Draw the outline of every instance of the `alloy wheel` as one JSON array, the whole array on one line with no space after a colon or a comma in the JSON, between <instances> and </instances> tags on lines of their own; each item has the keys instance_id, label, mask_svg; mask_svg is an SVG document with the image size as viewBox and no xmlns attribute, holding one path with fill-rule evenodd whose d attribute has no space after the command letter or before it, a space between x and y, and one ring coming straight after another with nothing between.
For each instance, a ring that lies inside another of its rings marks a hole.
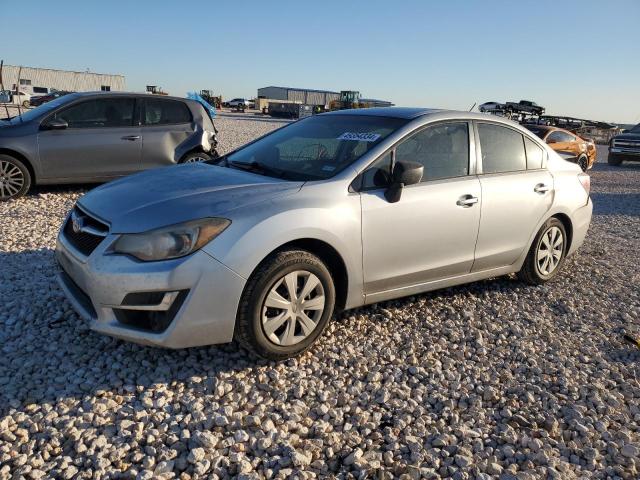
<instances>
[{"instance_id":1,"label":"alloy wheel","mask_svg":"<svg viewBox=\"0 0 640 480\"><path fill-rule=\"evenodd\" d=\"M562 231L557 226L553 226L544 232L540 240L536 254L536 264L540 274L547 276L554 272L558 266L562 258L564 245L564 237Z\"/></svg>"},{"instance_id":2,"label":"alloy wheel","mask_svg":"<svg viewBox=\"0 0 640 480\"><path fill-rule=\"evenodd\" d=\"M9 198L17 194L23 188L25 180L23 172L14 164L8 161L0 160L0 198Z\"/></svg>"},{"instance_id":3,"label":"alloy wheel","mask_svg":"<svg viewBox=\"0 0 640 480\"><path fill-rule=\"evenodd\" d=\"M323 285L319 278L309 271L297 270L286 274L275 282L265 298L262 309L262 327L266 337L276 345L286 346L294 345L309 337L319 324L325 307L325 294Z\"/></svg>"}]
</instances>

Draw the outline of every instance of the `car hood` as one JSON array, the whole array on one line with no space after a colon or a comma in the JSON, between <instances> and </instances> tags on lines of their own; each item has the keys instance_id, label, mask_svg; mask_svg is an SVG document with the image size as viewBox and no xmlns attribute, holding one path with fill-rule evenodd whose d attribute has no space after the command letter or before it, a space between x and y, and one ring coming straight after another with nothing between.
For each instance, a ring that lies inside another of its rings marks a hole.
<instances>
[{"instance_id":1,"label":"car hood","mask_svg":"<svg viewBox=\"0 0 640 480\"><path fill-rule=\"evenodd\" d=\"M169 225L206 217L223 216L229 211L252 204L267 201L277 196L294 193L299 190L304 182L291 182L258 175L239 170L203 164L189 164L151 170L105 184L89 192L78 201L79 205L89 213L110 224L111 233L138 233Z\"/></svg>"},{"instance_id":2,"label":"car hood","mask_svg":"<svg viewBox=\"0 0 640 480\"><path fill-rule=\"evenodd\" d=\"M618 135L614 137L614 139L619 140L634 140L639 141L640 139L640 133L636 133L628 132L627 133L623 133Z\"/></svg>"}]
</instances>

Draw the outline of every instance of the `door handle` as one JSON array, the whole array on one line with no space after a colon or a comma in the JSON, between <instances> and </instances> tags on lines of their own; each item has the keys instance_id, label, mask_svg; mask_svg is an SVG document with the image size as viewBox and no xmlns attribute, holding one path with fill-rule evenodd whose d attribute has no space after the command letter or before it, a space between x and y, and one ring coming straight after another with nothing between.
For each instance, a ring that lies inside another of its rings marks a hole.
<instances>
[{"instance_id":1,"label":"door handle","mask_svg":"<svg viewBox=\"0 0 640 480\"><path fill-rule=\"evenodd\" d=\"M141 138L140 135L127 135L129 136L124 136L120 138L123 140L134 141L139 139Z\"/></svg>"},{"instance_id":2,"label":"door handle","mask_svg":"<svg viewBox=\"0 0 640 480\"><path fill-rule=\"evenodd\" d=\"M550 187L549 186L542 183L538 184L534 187L534 192L541 194L543 194L549 191L550 189Z\"/></svg>"},{"instance_id":3,"label":"door handle","mask_svg":"<svg viewBox=\"0 0 640 480\"><path fill-rule=\"evenodd\" d=\"M461 207L466 208L470 207L475 204L479 202L479 201L478 197L475 197L471 195L463 195L457 200L456 204Z\"/></svg>"}]
</instances>

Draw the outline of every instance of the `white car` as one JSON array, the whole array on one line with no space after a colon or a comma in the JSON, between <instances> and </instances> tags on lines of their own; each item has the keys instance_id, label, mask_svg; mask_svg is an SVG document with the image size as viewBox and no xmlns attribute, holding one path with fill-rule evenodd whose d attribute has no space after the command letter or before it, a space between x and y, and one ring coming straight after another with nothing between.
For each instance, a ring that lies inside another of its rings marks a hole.
<instances>
[{"instance_id":1,"label":"white car","mask_svg":"<svg viewBox=\"0 0 640 480\"><path fill-rule=\"evenodd\" d=\"M230 107L234 107L234 108L240 105L244 104L245 108L248 108L250 104L250 101L246 99L242 98L235 98L227 102L225 102L226 106Z\"/></svg>"},{"instance_id":2,"label":"white car","mask_svg":"<svg viewBox=\"0 0 640 480\"><path fill-rule=\"evenodd\" d=\"M480 112L490 112L498 110L501 110L505 108L505 104L504 104L497 102L492 101L490 102L486 102L480 105L478 108Z\"/></svg>"},{"instance_id":3,"label":"white car","mask_svg":"<svg viewBox=\"0 0 640 480\"><path fill-rule=\"evenodd\" d=\"M27 93L19 91L18 92L14 91L10 93L12 93L12 103L16 104L17 105L21 105L26 108L30 107L30 103L31 95Z\"/></svg>"}]
</instances>

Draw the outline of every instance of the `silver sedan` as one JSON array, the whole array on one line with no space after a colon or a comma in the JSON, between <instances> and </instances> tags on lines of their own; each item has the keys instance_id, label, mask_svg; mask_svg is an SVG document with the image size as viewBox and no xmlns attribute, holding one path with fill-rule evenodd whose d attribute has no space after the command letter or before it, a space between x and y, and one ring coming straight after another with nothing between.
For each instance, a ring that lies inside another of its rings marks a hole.
<instances>
[{"instance_id":1,"label":"silver sedan","mask_svg":"<svg viewBox=\"0 0 640 480\"><path fill-rule=\"evenodd\" d=\"M235 339L263 358L282 359L306 351L321 334L335 311L515 272L528 284L541 284L557 276L564 262L584 241L592 214L588 176L575 165L564 160L531 133L513 122L480 114L426 109L385 108L341 111L314 116L286 126L213 162L184 165L146 172L101 186L80 199L61 228L56 249L62 287L78 312L87 318L94 330L134 342L174 348L230 342Z\"/></svg>"}]
</instances>

